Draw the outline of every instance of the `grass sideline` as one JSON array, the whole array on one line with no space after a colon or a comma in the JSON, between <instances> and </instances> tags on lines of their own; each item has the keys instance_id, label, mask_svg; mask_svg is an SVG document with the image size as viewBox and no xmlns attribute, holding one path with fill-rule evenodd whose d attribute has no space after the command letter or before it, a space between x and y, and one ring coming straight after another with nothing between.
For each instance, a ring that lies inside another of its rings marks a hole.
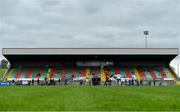
<instances>
[{"instance_id":1,"label":"grass sideline","mask_svg":"<svg viewBox=\"0 0 180 112\"><path fill-rule=\"evenodd\" d=\"M135 87L131 87L107 86L109 87L101 86L44 86L13 86L7 87L0 87L0 111L148 111L180 111L180 86L169 86L153 87L147 86L139 87L133 86Z\"/></svg>"}]
</instances>

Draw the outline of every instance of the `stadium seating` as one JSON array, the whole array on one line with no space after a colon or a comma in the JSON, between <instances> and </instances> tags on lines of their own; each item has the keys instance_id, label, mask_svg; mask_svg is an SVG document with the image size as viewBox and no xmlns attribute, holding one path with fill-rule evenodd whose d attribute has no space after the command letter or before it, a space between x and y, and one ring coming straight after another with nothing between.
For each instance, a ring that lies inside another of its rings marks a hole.
<instances>
[{"instance_id":1,"label":"stadium seating","mask_svg":"<svg viewBox=\"0 0 180 112\"><path fill-rule=\"evenodd\" d=\"M161 74L162 78L167 78L167 77L162 68L161 67L157 67L160 74Z\"/></svg>"},{"instance_id":2,"label":"stadium seating","mask_svg":"<svg viewBox=\"0 0 180 112\"><path fill-rule=\"evenodd\" d=\"M162 69L166 75L167 78L171 78L173 76L171 76L169 71L168 71L167 67L162 67Z\"/></svg>"},{"instance_id":3,"label":"stadium seating","mask_svg":"<svg viewBox=\"0 0 180 112\"><path fill-rule=\"evenodd\" d=\"M125 68L124 66L124 70L127 78L132 78L132 74L131 73L126 66Z\"/></svg>"},{"instance_id":4,"label":"stadium seating","mask_svg":"<svg viewBox=\"0 0 180 112\"><path fill-rule=\"evenodd\" d=\"M143 70L144 69L142 69L138 67L137 68L136 67L137 71L139 74L141 78L142 80L142 78L146 78L146 76Z\"/></svg>"},{"instance_id":5,"label":"stadium seating","mask_svg":"<svg viewBox=\"0 0 180 112\"><path fill-rule=\"evenodd\" d=\"M101 73L101 77L102 81L106 81L106 76L105 75L104 68L101 68L101 72L99 73Z\"/></svg>"},{"instance_id":6,"label":"stadium seating","mask_svg":"<svg viewBox=\"0 0 180 112\"><path fill-rule=\"evenodd\" d=\"M86 69L87 68L83 67L81 69L81 76L84 77L86 76Z\"/></svg>"},{"instance_id":7,"label":"stadium seating","mask_svg":"<svg viewBox=\"0 0 180 112\"><path fill-rule=\"evenodd\" d=\"M20 78L25 78L26 74L27 72L28 74L28 69L31 69L29 68L24 68L22 71L22 72L19 77Z\"/></svg>"},{"instance_id":8,"label":"stadium seating","mask_svg":"<svg viewBox=\"0 0 180 112\"><path fill-rule=\"evenodd\" d=\"M16 67L9 69L9 70L4 78L16 79L23 78L37 78L44 79L45 77L50 78L50 76L57 79L66 77L71 78L69 77L77 78L81 77L85 77L93 73L95 77L101 77L102 81L105 81L106 79L106 75L110 76L110 75L114 74L118 74L120 73L123 78L132 78L132 73L133 75L134 73L138 80L144 79L148 80L152 80L158 78L174 78L173 74L170 70L170 68L164 66L152 67L130 66L113 66L101 68L99 67L87 67L69 66L63 66L59 67L25 67L20 68Z\"/></svg>"},{"instance_id":9,"label":"stadium seating","mask_svg":"<svg viewBox=\"0 0 180 112\"><path fill-rule=\"evenodd\" d=\"M119 67L120 72L121 76L122 77L126 77L126 75L124 69L121 67Z\"/></svg>"},{"instance_id":10,"label":"stadium seating","mask_svg":"<svg viewBox=\"0 0 180 112\"><path fill-rule=\"evenodd\" d=\"M71 70L72 67L66 67L66 73L65 74L67 78L68 78L72 77Z\"/></svg>"},{"instance_id":11,"label":"stadium seating","mask_svg":"<svg viewBox=\"0 0 180 112\"><path fill-rule=\"evenodd\" d=\"M42 73L43 69L42 67L39 67L34 73L31 78L40 78Z\"/></svg>"},{"instance_id":12,"label":"stadium seating","mask_svg":"<svg viewBox=\"0 0 180 112\"><path fill-rule=\"evenodd\" d=\"M31 75L33 71L33 69L34 68L30 67L27 72L25 76L25 78L30 78Z\"/></svg>"},{"instance_id":13,"label":"stadium seating","mask_svg":"<svg viewBox=\"0 0 180 112\"><path fill-rule=\"evenodd\" d=\"M137 68L133 67L131 68L133 72L134 71L135 74L137 79L140 80L143 78L141 77L139 72L138 72Z\"/></svg>"},{"instance_id":14,"label":"stadium seating","mask_svg":"<svg viewBox=\"0 0 180 112\"><path fill-rule=\"evenodd\" d=\"M151 67L148 71L150 74L152 78L157 78L156 74L155 74L152 69Z\"/></svg>"},{"instance_id":15,"label":"stadium seating","mask_svg":"<svg viewBox=\"0 0 180 112\"><path fill-rule=\"evenodd\" d=\"M76 77L80 77L80 68L78 67L76 67Z\"/></svg>"},{"instance_id":16,"label":"stadium seating","mask_svg":"<svg viewBox=\"0 0 180 112\"><path fill-rule=\"evenodd\" d=\"M61 72L61 76L63 79L66 75L66 68L67 67L63 66Z\"/></svg>"},{"instance_id":17,"label":"stadium seating","mask_svg":"<svg viewBox=\"0 0 180 112\"><path fill-rule=\"evenodd\" d=\"M75 79L76 77L76 67L72 67L71 72L71 73Z\"/></svg>"},{"instance_id":18,"label":"stadium seating","mask_svg":"<svg viewBox=\"0 0 180 112\"><path fill-rule=\"evenodd\" d=\"M10 78L15 78L15 74L17 73L18 69L16 66L15 68L13 68L12 74L9 74Z\"/></svg>"}]
</instances>

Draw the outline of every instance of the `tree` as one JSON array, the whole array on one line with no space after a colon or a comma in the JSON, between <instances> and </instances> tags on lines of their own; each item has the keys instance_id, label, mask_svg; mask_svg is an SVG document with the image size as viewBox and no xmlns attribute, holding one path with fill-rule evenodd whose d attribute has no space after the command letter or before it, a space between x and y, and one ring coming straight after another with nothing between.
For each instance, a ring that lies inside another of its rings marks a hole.
<instances>
[{"instance_id":1,"label":"tree","mask_svg":"<svg viewBox=\"0 0 180 112\"><path fill-rule=\"evenodd\" d=\"M3 59L1 61L1 67L5 69L7 68L8 62L7 60Z\"/></svg>"}]
</instances>

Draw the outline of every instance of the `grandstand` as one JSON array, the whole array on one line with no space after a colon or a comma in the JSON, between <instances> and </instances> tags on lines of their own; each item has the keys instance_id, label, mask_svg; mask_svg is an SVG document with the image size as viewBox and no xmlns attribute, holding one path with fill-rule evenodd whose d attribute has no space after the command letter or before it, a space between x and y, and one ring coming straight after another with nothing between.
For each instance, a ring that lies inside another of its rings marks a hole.
<instances>
[{"instance_id":1,"label":"grandstand","mask_svg":"<svg viewBox=\"0 0 180 112\"><path fill-rule=\"evenodd\" d=\"M134 74L138 81L143 80L147 81L156 80L162 80L166 82L166 84L173 84L173 82L178 82L176 74L172 70L170 66L170 62L177 56L179 52L177 48L145 48L147 49L139 48L3 48L2 51L3 54L10 63L11 66L5 73L2 77L3 80L11 81L13 80L21 80L31 81L32 79L36 80L38 79L42 81L46 79L52 78L57 81L66 78L78 81L83 80L87 77L95 78L99 80L99 85L107 80L107 76L109 77L113 75L121 74L122 78L129 79L133 78Z\"/></svg>"}]
</instances>

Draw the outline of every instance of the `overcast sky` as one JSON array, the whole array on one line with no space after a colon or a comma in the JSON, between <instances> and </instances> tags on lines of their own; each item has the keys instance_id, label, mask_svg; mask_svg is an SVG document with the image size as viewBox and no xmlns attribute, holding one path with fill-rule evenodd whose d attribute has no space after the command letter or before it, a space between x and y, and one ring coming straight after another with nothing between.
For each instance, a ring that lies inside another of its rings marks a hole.
<instances>
[{"instance_id":1,"label":"overcast sky","mask_svg":"<svg viewBox=\"0 0 180 112\"><path fill-rule=\"evenodd\" d=\"M176 47L180 48L180 0L0 0L0 48L7 47L50 47L66 47L116 47L121 48L125 47L138 48L143 48L145 40L143 34L142 30L149 30L150 34L148 38L148 47L153 48L157 48L161 47L166 48L172 48Z\"/></svg>"}]
</instances>

